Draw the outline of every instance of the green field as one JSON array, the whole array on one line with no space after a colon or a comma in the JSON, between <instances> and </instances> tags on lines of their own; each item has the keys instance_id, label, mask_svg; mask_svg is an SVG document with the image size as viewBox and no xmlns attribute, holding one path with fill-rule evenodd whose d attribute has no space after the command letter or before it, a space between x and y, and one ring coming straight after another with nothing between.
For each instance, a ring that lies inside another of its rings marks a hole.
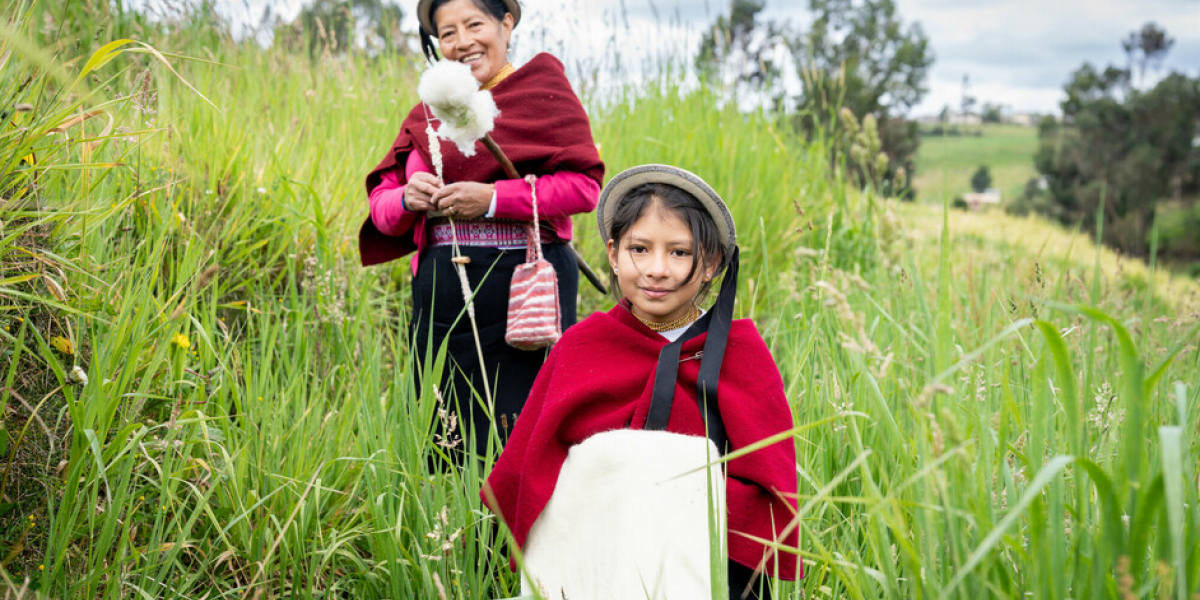
<instances>
[{"instance_id":1,"label":"green field","mask_svg":"<svg viewBox=\"0 0 1200 600\"><path fill-rule=\"evenodd\" d=\"M0 134L0 406L4 415L0 501L0 582L31 586L13 596L59 598L501 598L516 595L517 579L507 568L508 545L477 498L493 455L464 471L429 471L427 462L444 451L430 436L440 406L432 388L415 386L407 345L408 263L360 268L355 235L366 210L361 178L382 154L415 96L416 60L354 53L308 55L233 43L192 22L158 33L113 16L77 23L84 45L35 40L47 21L23 3L0 15L0 104L9 120ZM803 582L777 584L775 598L936 599L1194 598L1200 587L1200 492L1197 488L1200 420L1200 287L1094 247L1091 232L1071 233L1039 221L905 204L852 188L828 162L827 148L810 146L765 115L738 113L718 90L679 91L665 73L656 85L628 87L620 103L588 106L609 176L634 163L677 163L704 176L731 204L744 253L738 316L753 317L779 364L796 423ZM953 144L1032 146L1033 132L924 142L922 154ZM599 265L604 252L590 214L576 220L582 252ZM584 288L581 311L609 308L613 300ZM137 43L100 48L136 29L165 57ZM945 166L969 179L976 158Z\"/></svg>"},{"instance_id":2,"label":"green field","mask_svg":"<svg viewBox=\"0 0 1200 600\"><path fill-rule=\"evenodd\" d=\"M960 136L938 135L926 135L922 137L917 156L917 173L913 181L920 202L941 203L946 194L951 200L971 191L970 179L981 164L987 166L993 178L993 187L1000 189L1004 201L1020 196L1027 181L1037 175L1033 162L1037 147L1037 128L1012 125L985 125L981 127L959 127L962 131L982 129L983 136L965 135Z\"/></svg>"}]
</instances>

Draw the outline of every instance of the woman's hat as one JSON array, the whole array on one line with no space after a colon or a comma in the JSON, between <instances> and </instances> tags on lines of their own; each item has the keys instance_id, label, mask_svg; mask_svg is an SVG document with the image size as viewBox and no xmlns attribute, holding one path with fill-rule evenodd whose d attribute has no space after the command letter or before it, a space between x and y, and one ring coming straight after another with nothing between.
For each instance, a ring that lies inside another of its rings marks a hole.
<instances>
[{"instance_id":1,"label":"woman's hat","mask_svg":"<svg viewBox=\"0 0 1200 600\"><path fill-rule=\"evenodd\" d=\"M731 256L736 244L736 231L733 219L726 205L716 191L698 176L684 169L667 165L649 164L630 168L618 174L610 180L601 193L596 211L598 224L604 243L608 242L612 219L620 202L630 191L643 184L654 183L669 184L681 189L696 198L709 212L717 228L720 243L727 257Z\"/></svg>"},{"instance_id":2,"label":"woman's hat","mask_svg":"<svg viewBox=\"0 0 1200 600\"><path fill-rule=\"evenodd\" d=\"M431 36L436 37L436 33L433 21L432 11L430 10L434 0L418 0L417 13L420 23L422 31ZM514 28L519 22L521 18L521 8L518 0L503 0L506 6L507 12L513 15L514 20L513 24Z\"/></svg>"}]
</instances>

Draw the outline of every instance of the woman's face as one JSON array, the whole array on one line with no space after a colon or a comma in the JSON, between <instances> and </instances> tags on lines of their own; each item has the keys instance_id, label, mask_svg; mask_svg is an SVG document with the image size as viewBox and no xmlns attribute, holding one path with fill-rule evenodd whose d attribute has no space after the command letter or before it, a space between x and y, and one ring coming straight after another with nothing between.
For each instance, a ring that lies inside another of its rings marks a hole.
<instances>
[{"instance_id":1,"label":"woman's face","mask_svg":"<svg viewBox=\"0 0 1200 600\"><path fill-rule=\"evenodd\" d=\"M623 235L619 241L609 240L607 249L611 266L617 274L617 282L623 297L629 300L635 313L643 319L659 323L665 323L681 318L689 312L703 283L712 277L711 267L699 268L692 274L692 264L698 258L693 255L693 237L690 227L682 218L655 200Z\"/></svg>"},{"instance_id":2,"label":"woman's face","mask_svg":"<svg viewBox=\"0 0 1200 600\"><path fill-rule=\"evenodd\" d=\"M485 83L495 76L507 62L507 51L513 26L513 16L507 12L502 20L497 20L477 6L472 0L452 0L437 9L434 14L434 21L441 53L446 59L461 62L469 66L475 79L481 83Z\"/></svg>"}]
</instances>

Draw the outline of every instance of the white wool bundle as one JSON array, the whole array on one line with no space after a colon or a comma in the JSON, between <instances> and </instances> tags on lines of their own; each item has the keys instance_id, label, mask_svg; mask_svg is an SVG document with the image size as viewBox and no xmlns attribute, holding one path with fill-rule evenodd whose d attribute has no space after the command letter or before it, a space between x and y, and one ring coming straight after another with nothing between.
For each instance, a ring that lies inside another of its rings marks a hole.
<instances>
[{"instance_id":1,"label":"white wool bundle","mask_svg":"<svg viewBox=\"0 0 1200 600\"><path fill-rule=\"evenodd\" d=\"M430 108L434 115L441 123L437 131L439 137L454 142L462 154L469 157L475 155L475 142L491 131L499 112L489 91L479 89L479 83L471 74L470 67L462 63L443 59L437 62L423 73L418 83L418 95Z\"/></svg>"}]
</instances>

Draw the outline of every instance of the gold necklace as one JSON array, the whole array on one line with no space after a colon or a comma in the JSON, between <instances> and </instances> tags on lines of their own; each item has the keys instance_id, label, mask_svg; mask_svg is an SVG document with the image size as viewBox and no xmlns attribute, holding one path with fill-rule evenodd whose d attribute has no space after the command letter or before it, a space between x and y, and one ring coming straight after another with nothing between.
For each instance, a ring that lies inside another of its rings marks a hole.
<instances>
[{"instance_id":1,"label":"gold necklace","mask_svg":"<svg viewBox=\"0 0 1200 600\"><path fill-rule=\"evenodd\" d=\"M699 317L699 309L693 304L686 313L681 317L669 322L661 323L647 320L637 314L631 310L630 312L642 323L652 330L659 333L672 330L677 329L694 321Z\"/></svg>"},{"instance_id":2,"label":"gold necklace","mask_svg":"<svg viewBox=\"0 0 1200 600\"><path fill-rule=\"evenodd\" d=\"M498 73L481 86L480 90L490 90L497 85L504 79L516 70L511 63L506 63Z\"/></svg>"}]
</instances>

